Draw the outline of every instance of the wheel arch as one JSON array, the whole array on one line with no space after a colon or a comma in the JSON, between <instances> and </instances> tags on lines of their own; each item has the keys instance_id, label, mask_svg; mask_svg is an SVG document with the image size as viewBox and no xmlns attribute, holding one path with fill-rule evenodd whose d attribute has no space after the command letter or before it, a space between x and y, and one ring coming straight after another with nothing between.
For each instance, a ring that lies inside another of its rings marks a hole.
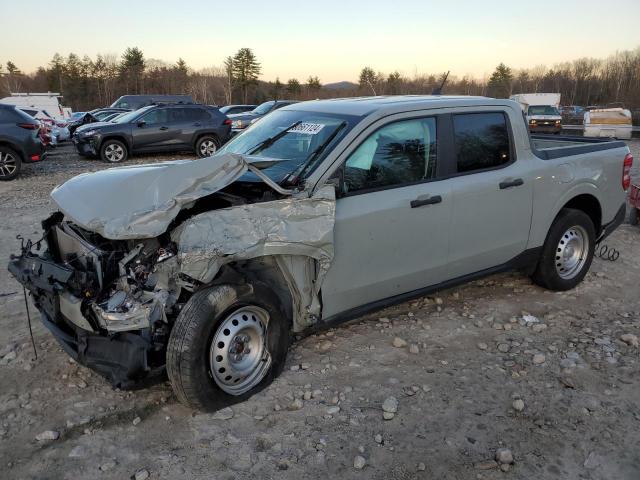
<instances>
[{"instance_id":1,"label":"wheel arch","mask_svg":"<svg viewBox=\"0 0 640 480\"><path fill-rule=\"evenodd\" d=\"M293 292L291 286L287 280L283 271L278 264L276 256L272 255L268 256L255 257L251 259L231 262L222 266L212 281L204 285L200 288L207 288L213 286L232 283L237 284L259 282L263 284L267 287L274 293L283 309L283 313L287 318L292 319L295 326L294 309L294 300L295 292Z\"/></svg>"},{"instance_id":2,"label":"wheel arch","mask_svg":"<svg viewBox=\"0 0 640 480\"><path fill-rule=\"evenodd\" d=\"M218 148L221 146L221 140L218 134L214 132L200 132L195 135L195 139L193 143L194 150L196 148L199 141L204 137L213 137L216 141Z\"/></svg>"},{"instance_id":3,"label":"wheel arch","mask_svg":"<svg viewBox=\"0 0 640 480\"><path fill-rule=\"evenodd\" d=\"M596 235L600 234L602 227L602 208L600 202L594 195L584 193L576 196L569 200L561 207L560 211L568 208L582 211L590 217L594 225L596 231Z\"/></svg>"},{"instance_id":4,"label":"wheel arch","mask_svg":"<svg viewBox=\"0 0 640 480\"><path fill-rule=\"evenodd\" d=\"M26 156L24 150L18 145L8 140L0 138L0 146L3 146L9 148L14 151L20 156L20 160L23 162L27 161L26 160Z\"/></svg>"},{"instance_id":5,"label":"wheel arch","mask_svg":"<svg viewBox=\"0 0 640 480\"><path fill-rule=\"evenodd\" d=\"M581 183L569 189L559 198L554 202L552 207L547 209L538 203L534 203L534 217L532 225L528 248L535 248L543 245L547 237L549 231L563 209L568 208L573 208L584 212L592 219L597 234L599 235L602 230L602 225L604 213L603 208L603 204L599 189L594 185L590 183ZM536 216L536 208L539 210L546 210L547 213L540 212Z\"/></svg>"},{"instance_id":6,"label":"wheel arch","mask_svg":"<svg viewBox=\"0 0 640 480\"><path fill-rule=\"evenodd\" d=\"M112 140L116 140L122 142L125 146L127 149L129 154L133 153L132 152L132 149L131 144L127 138L125 136L117 134L111 134L103 137L100 142L98 149L98 153L102 148L102 147L106 141Z\"/></svg>"}]
</instances>

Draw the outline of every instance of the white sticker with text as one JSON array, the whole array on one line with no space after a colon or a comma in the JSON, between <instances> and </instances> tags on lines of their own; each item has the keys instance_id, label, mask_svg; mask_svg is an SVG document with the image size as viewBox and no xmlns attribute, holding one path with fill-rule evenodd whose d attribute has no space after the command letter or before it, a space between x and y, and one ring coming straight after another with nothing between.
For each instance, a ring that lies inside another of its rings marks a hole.
<instances>
[{"instance_id":1,"label":"white sticker with text","mask_svg":"<svg viewBox=\"0 0 640 480\"><path fill-rule=\"evenodd\" d=\"M293 133L299 133L304 134L315 135L319 133L325 125L324 124L308 123L303 122L288 130L288 132Z\"/></svg>"}]
</instances>

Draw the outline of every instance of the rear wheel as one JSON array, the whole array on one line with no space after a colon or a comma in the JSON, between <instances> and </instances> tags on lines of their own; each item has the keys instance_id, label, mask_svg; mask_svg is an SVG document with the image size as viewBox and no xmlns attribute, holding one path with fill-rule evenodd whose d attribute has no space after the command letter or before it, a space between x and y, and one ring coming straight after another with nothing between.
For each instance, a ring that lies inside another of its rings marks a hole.
<instances>
[{"instance_id":1,"label":"rear wheel","mask_svg":"<svg viewBox=\"0 0 640 480\"><path fill-rule=\"evenodd\" d=\"M629 217L629 223L632 225L638 225L640 222L640 216L639 211L636 207L631 207Z\"/></svg>"},{"instance_id":2,"label":"rear wheel","mask_svg":"<svg viewBox=\"0 0 640 480\"><path fill-rule=\"evenodd\" d=\"M0 181L7 181L12 180L17 177L21 170L22 164L20 156L13 150L4 146L0 146Z\"/></svg>"},{"instance_id":3,"label":"rear wheel","mask_svg":"<svg viewBox=\"0 0 640 480\"><path fill-rule=\"evenodd\" d=\"M102 160L112 163L119 163L125 161L128 157L128 150L125 144L118 140L107 140L103 142L100 151L100 156Z\"/></svg>"},{"instance_id":4,"label":"rear wheel","mask_svg":"<svg viewBox=\"0 0 640 480\"><path fill-rule=\"evenodd\" d=\"M199 158L209 157L216 153L216 152L219 147L219 143L216 137L211 135L207 135L200 138L196 143L196 152Z\"/></svg>"},{"instance_id":5,"label":"rear wheel","mask_svg":"<svg viewBox=\"0 0 640 480\"><path fill-rule=\"evenodd\" d=\"M246 399L268 385L282 370L290 340L291 326L277 298L267 287L257 283L253 285L219 285L196 292L187 303L178 317L171 333L167 350L167 372L173 388L179 400L189 406L203 410L214 410Z\"/></svg>"},{"instance_id":6,"label":"rear wheel","mask_svg":"<svg viewBox=\"0 0 640 480\"><path fill-rule=\"evenodd\" d=\"M563 209L557 216L548 233L536 270L532 276L535 283L548 289L560 291L571 289L581 282L588 271L594 254L596 234L594 225L590 217L582 211L571 209Z\"/></svg>"}]
</instances>

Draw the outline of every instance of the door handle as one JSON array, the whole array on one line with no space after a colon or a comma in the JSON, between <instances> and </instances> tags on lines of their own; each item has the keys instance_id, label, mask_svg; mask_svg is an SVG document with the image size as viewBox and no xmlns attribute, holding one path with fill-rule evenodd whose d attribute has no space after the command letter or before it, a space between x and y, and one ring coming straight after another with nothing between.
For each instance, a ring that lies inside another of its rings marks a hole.
<instances>
[{"instance_id":1,"label":"door handle","mask_svg":"<svg viewBox=\"0 0 640 480\"><path fill-rule=\"evenodd\" d=\"M520 186L524 184L524 181L520 178L509 181L504 181L499 183L499 188L502 189L508 189L508 188Z\"/></svg>"},{"instance_id":2,"label":"door handle","mask_svg":"<svg viewBox=\"0 0 640 480\"><path fill-rule=\"evenodd\" d=\"M163 126L158 129L162 131L168 130L168 127L167 126Z\"/></svg>"},{"instance_id":3,"label":"door handle","mask_svg":"<svg viewBox=\"0 0 640 480\"><path fill-rule=\"evenodd\" d=\"M437 204L442 202L442 198L440 195L436 195L425 199L416 199L411 201L410 204L411 208L415 208L423 206Z\"/></svg>"},{"instance_id":4,"label":"door handle","mask_svg":"<svg viewBox=\"0 0 640 480\"><path fill-rule=\"evenodd\" d=\"M200 127L201 125L202 124L198 122L193 124L193 125L197 127Z\"/></svg>"}]
</instances>

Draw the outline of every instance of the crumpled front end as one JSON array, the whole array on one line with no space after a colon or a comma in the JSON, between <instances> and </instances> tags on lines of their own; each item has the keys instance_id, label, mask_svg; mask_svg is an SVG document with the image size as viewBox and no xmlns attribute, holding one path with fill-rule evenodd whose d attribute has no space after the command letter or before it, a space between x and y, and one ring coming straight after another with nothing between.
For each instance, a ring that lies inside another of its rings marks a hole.
<instances>
[{"instance_id":1,"label":"crumpled front end","mask_svg":"<svg viewBox=\"0 0 640 480\"><path fill-rule=\"evenodd\" d=\"M168 241L163 244L157 238L136 243L128 241L112 242L67 221L58 212L44 222L46 250L40 254L35 253L42 245L23 244L21 255L12 257L8 268L14 277L29 290L46 326L59 341L66 352L79 362L99 372L111 381L114 386L125 388L148 375L153 369L164 365L164 354L170 329L170 317L178 314L174 309L180 289L175 284L173 279L177 270L176 247Z\"/></svg>"},{"instance_id":2,"label":"crumpled front end","mask_svg":"<svg viewBox=\"0 0 640 480\"><path fill-rule=\"evenodd\" d=\"M170 332L181 309L196 290L225 282L227 267L235 272L237 281L247 281L255 272L244 270L252 260L262 259L277 279L276 289L290 300L294 331L300 331L317 322L321 315L320 287L333 259L333 233L335 217L335 190L328 186L315 192L286 190L259 170L278 161L271 159L253 159L232 153L199 160L116 168L73 178L51 193L61 210L43 222L45 250L39 254L41 244L23 243L21 255L12 258L8 269L30 292L44 322L72 357L107 377L115 386L124 387L144 377L156 367L164 366ZM249 169L263 182L252 185L233 183Z\"/></svg>"}]
</instances>

